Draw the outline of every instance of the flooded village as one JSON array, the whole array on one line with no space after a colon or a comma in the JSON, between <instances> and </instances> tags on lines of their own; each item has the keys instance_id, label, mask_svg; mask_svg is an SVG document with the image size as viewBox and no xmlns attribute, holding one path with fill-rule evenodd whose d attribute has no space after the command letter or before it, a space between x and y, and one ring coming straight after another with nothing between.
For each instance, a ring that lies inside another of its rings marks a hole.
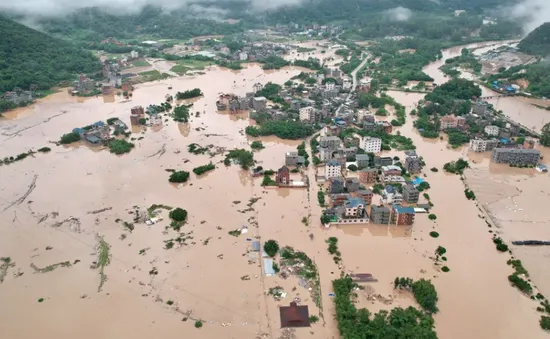
<instances>
[{"instance_id":1,"label":"flooded village","mask_svg":"<svg viewBox=\"0 0 550 339\"><path fill-rule=\"evenodd\" d=\"M0 120L3 164L0 168L1 257L0 296L11 307L0 309L7 337L30 337L40 330L60 338L182 336L240 338L339 338L332 281L348 273L358 284L356 307L367 307L371 312L418 305L412 294L393 285L397 276L432 280L439 297L434 329L440 338L542 338L547 335L539 326L537 292L550 297L545 247L514 246L513 241L550 239L544 207L547 203L549 149L538 144L537 135L548 120L548 112L531 104L545 100L513 96L500 97L482 86L482 95L465 117L450 115L440 120L441 137L423 138L412 113L424 105L424 93L389 89L383 115L373 107L360 107L361 94L370 92L370 77L357 75L364 63L347 75L337 68L345 59L336 51L346 47L319 40L292 44L280 58L288 61L321 59L323 66L318 72L292 64L271 70L251 61L236 71L219 64L202 65L199 73L172 74L161 79L123 83L121 75L105 72L109 83L93 96L82 97L76 92L94 92L87 78L80 78L75 86L38 100L34 105L7 112ZM520 259L529 273L532 299L515 289L507 279L515 271L508 260ZM263 135L270 122L290 119L313 131L304 137L287 125L288 139ZM443 57L423 69L439 86L450 80L439 69L445 60L460 54L462 46L443 51ZM451 147L445 129L469 130L473 121L480 130L466 145ZM248 59L252 49L233 54L235 59ZM498 241L507 245L511 252L494 249ZM154 60L147 61L150 68L155 69ZM468 164L459 169L460 158Z\"/></svg>"}]
</instances>

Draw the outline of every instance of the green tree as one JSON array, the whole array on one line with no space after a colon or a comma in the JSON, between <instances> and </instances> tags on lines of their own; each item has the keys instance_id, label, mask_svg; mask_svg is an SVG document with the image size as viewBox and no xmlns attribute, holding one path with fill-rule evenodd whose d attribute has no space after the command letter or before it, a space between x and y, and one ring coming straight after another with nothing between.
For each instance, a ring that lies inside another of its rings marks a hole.
<instances>
[{"instance_id":1,"label":"green tree","mask_svg":"<svg viewBox=\"0 0 550 339\"><path fill-rule=\"evenodd\" d=\"M176 171L171 174L169 178L169 182L174 183L183 183L187 181L189 177L189 172L183 171Z\"/></svg>"},{"instance_id":2,"label":"green tree","mask_svg":"<svg viewBox=\"0 0 550 339\"><path fill-rule=\"evenodd\" d=\"M268 240L264 245L264 251L271 257L275 257L275 256L279 250L279 244L274 240Z\"/></svg>"},{"instance_id":3,"label":"green tree","mask_svg":"<svg viewBox=\"0 0 550 339\"><path fill-rule=\"evenodd\" d=\"M179 222L183 222L187 220L187 215L188 215L187 211L181 208L176 208L172 210L171 210L169 214L169 217L173 220Z\"/></svg>"},{"instance_id":4,"label":"green tree","mask_svg":"<svg viewBox=\"0 0 550 339\"><path fill-rule=\"evenodd\" d=\"M541 131L540 144L547 147L550 147L550 123L548 123L544 125Z\"/></svg>"}]
</instances>

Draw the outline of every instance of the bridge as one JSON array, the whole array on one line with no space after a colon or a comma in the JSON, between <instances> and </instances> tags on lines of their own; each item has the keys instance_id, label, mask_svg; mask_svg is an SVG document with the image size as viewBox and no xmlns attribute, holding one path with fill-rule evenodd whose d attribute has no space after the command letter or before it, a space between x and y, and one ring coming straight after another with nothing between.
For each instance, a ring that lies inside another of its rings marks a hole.
<instances>
[{"instance_id":1,"label":"bridge","mask_svg":"<svg viewBox=\"0 0 550 339\"><path fill-rule=\"evenodd\" d=\"M479 99L483 100L496 99L494 98L507 97L511 96L513 95L501 94L500 95L496 95L481 97Z\"/></svg>"},{"instance_id":2,"label":"bridge","mask_svg":"<svg viewBox=\"0 0 550 339\"><path fill-rule=\"evenodd\" d=\"M518 122L515 121L508 117L501 114L497 116L499 117L499 118L513 125L517 125L529 133L533 136L540 138L541 136L540 132L535 131L535 130L523 125Z\"/></svg>"}]
</instances>

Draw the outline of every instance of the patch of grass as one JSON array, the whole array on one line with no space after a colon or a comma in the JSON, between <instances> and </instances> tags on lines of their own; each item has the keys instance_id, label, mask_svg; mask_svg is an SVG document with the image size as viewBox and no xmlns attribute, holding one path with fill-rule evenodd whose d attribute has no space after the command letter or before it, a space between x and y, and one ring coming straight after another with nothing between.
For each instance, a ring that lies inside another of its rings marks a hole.
<instances>
[{"instance_id":1,"label":"patch of grass","mask_svg":"<svg viewBox=\"0 0 550 339\"><path fill-rule=\"evenodd\" d=\"M438 238L439 237L439 233L435 231L432 231L429 233L431 237L436 238Z\"/></svg>"},{"instance_id":2,"label":"patch of grass","mask_svg":"<svg viewBox=\"0 0 550 339\"><path fill-rule=\"evenodd\" d=\"M146 82L160 80L169 78L171 76L170 75L166 73L162 73L157 70L153 70L145 72L139 73L139 75L145 83Z\"/></svg>"},{"instance_id":3,"label":"patch of grass","mask_svg":"<svg viewBox=\"0 0 550 339\"><path fill-rule=\"evenodd\" d=\"M150 66L149 62L148 62L145 60L135 60L131 62L134 67L145 67Z\"/></svg>"},{"instance_id":4,"label":"patch of grass","mask_svg":"<svg viewBox=\"0 0 550 339\"><path fill-rule=\"evenodd\" d=\"M40 268L38 267L33 263L30 264L31 268L36 272L34 273L45 273L50 272L54 270L59 267L70 267L72 266L71 262L67 261L63 262L62 262L50 265L43 268Z\"/></svg>"}]
</instances>

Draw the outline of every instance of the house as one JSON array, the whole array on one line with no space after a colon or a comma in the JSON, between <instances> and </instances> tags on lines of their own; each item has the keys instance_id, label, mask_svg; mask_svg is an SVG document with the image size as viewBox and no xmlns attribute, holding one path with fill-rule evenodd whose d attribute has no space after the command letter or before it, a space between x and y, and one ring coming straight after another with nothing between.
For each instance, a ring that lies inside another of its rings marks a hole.
<instances>
[{"instance_id":1,"label":"house","mask_svg":"<svg viewBox=\"0 0 550 339\"><path fill-rule=\"evenodd\" d=\"M382 169L382 175L385 176L396 176L401 175L402 170L401 169L399 166L391 165L387 166L382 166L381 171Z\"/></svg>"},{"instance_id":2,"label":"house","mask_svg":"<svg viewBox=\"0 0 550 339\"><path fill-rule=\"evenodd\" d=\"M389 175L385 176L385 175L381 178L384 183L389 183L387 184L394 183L404 184L406 181L403 176L397 175Z\"/></svg>"},{"instance_id":3,"label":"house","mask_svg":"<svg viewBox=\"0 0 550 339\"><path fill-rule=\"evenodd\" d=\"M319 147L319 159L323 162L325 162L333 158L333 150L327 147Z\"/></svg>"},{"instance_id":4,"label":"house","mask_svg":"<svg viewBox=\"0 0 550 339\"><path fill-rule=\"evenodd\" d=\"M363 123L363 129L366 131L374 131L376 128L376 123L372 122L369 122L367 121Z\"/></svg>"},{"instance_id":5,"label":"house","mask_svg":"<svg viewBox=\"0 0 550 339\"><path fill-rule=\"evenodd\" d=\"M359 179L361 183L369 184L374 183L378 180L377 179L378 170L374 168L364 168L358 172L359 174Z\"/></svg>"},{"instance_id":6,"label":"house","mask_svg":"<svg viewBox=\"0 0 550 339\"><path fill-rule=\"evenodd\" d=\"M260 83L256 83L253 85L253 89L255 93L256 93L262 90L263 89L263 85Z\"/></svg>"},{"instance_id":7,"label":"house","mask_svg":"<svg viewBox=\"0 0 550 339\"><path fill-rule=\"evenodd\" d=\"M470 140L470 150L474 152L481 152L492 151L498 144L498 140L496 139L490 139L488 140L477 138Z\"/></svg>"},{"instance_id":8,"label":"house","mask_svg":"<svg viewBox=\"0 0 550 339\"><path fill-rule=\"evenodd\" d=\"M389 157L386 157L374 156L374 165L377 167L384 166L388 166L393 164L393 158Z\"/></svg>"},{"instance_id":9,"label":"house","mask_svg":"<svg viewBox=\"0 0 550 339\"><path fill-rule=\"evenodd\" d=\"M384 190L381 194L383 199L386 203L398 203L402 202L403 198L402 194L397 191L396 188L390 185L387 185Z\"/></svg>"},{"instance_id":10,"label":"house","mask_svg":"<svg viewBox=\"0 0 550 339\"><path fill-rule=\"evenodd\" d=\"M408 203L417 203L419 199L419 192L415 186L411 184L408 184L403 187L403 200Z\"/></svg>"},{"instance_id":11,"label":"house","mask_svg":"<svg viewBox=\"0 0 550 339\"><path fill-rule=\"evenodd\" d=\"M377 128L378 128L384 131L385 133L390 134L392 133L393 127L390 122L386 121L379 121L375 123Z\"/></svg>"},{"instance_id":12,"label":"house","mask_svg":"<svg viewBox=\"0 0 550 339\"><path fill-rule=\"evenodd\" d=\"M345 202L349 197L350 199L350 195L346 193L340 193L336 194L331 194L330 196L332 204L333 207L342 206L343 206Z\"/></svg>"},{"instance_id":13,"label":"house","mask_svg":"<svg viewBox=\"0 0 550 339\"><path fill-rule=\"evenodd\" d=\"M392 204L391 224L400 225L413 225L414 223L415 213L414 208L410 207L406 207L400 206L396 204Z\"/></svg>"},{"instance_id":14,"label":"house","mask_svg":"<svg viewBox=\"0 0 550 339\"><path fill-rule=\"evenodd\" d=\"M420 158L407 156L405 160L405 166L404 166L407 172L412 174L421 172L422 170L422 162Z\"/></svg>"},{"instance_id":15,"label":"house","mask_svg":"<svg viewBox=\"0 0 550 339\"><path fill-rule=\"evenodd\" d=\"M357 147L350 147L346 148L338 148L337 150L338 154L343 156L347 158L350 157L355 156L357 153Z\"/></svg>"},{"instance_id":16,"label":"house","mask_svg":"<svg viewBox=\"0 0 550 339\"><path fill-rule=\"evenodd\" d=\"M288 166L296 166L303 165L305 161L305 159L303 156L299 156L297 152L287 152L285 155L285 165Z\"/></svg>"},{"instance_id":17,"label":"house","mask_svg":"<svg viewBox=\"0 0 550 339\"><path fill-rule=\"evenodd\" d=\"M389 224L391 215L391 212L389 208L385 206L372 206L371 209L370 218L373 224Z\"/></svg>"},{"instance_id":18,"label":"house","mask_svg":"<svg viewBox=\"0 0 550 339\"><path fill-rule=\"evenodd\" d=\"M332 150L337 150L340 146L341 141L339 140L341 139L336 136L328 136L324 137L320 137L319 140L319 145L322 147L326 147Z\"/></svg>"},{"instance_id":19,"label":"house","mask_svg":"<svg viewBox=\"0 0 550 339\"><path fill-rule=\"evenodd\" d=\"M288 167L287 166L283 166L277 171L276 180L277 184L282 185L289 185L290 183L290 171Z\"/></svg>"},{"instance_id":20,"label":"house","mask_svg":"<svg viewBox=\"0 0 550 339\"><path fill-rule=\"evenodd\" d=\"M310 327L310 324L308 307L307 305L299 306L295 302L291 302L289 306L279 306L281 328Z\"/></svg>"},{"instance_id":21,"label":"house","mask_svg":"<svg viewBox=\"0 0 550 339\"><path fill-rule=\"evenodd\" d=\"M493 136L498 136L499 134L499 126L489 125L484 128L484 132L488 135Z\"/></svg>"},{"instance_id":22,"label":"house","mask_svg":"<svg viewBox=\"0 0 550 339\"><path fill-rule=\"evenodd\" d=\"M492 152L492 161L496 163L505 163L515 165L536 165L540 159L540 151L533 149L523 149L501 148L495 148Z\"/></svg>"},{"instance_id":23,"label":"house","mask_svg":"<svg viewBox=\"0 0 550 339\"><path fill-rule=\"evenodd\" d=\"M360 188L360 183L358 179L354 177L350 178L346 178L345 183L346 190L350 193L358 191Z\"/></svg>"},{"instance_id":24,"label":"house","mask_svg":"<svg viewBox=\"0 0 550 339\"><path fill-rule=\"evenodd\" d=\"M361 218L364 216L366 204L364 200L358 197L353 197L355 198L348 198L346 201L344 205L345 209L345 213L344 216L348 218Z\"/></svg>"},{"instance_id":25,"label":"house","mask_svg":"<svg viewBox=\"0 0 550 339\"><path fill-rule=\"evenodd\" d=\"M366 205L370 205L372 204L372 200L374 193L370 190L364 189L366 190L360 190L356 192L357 196L359 197L365 201Z\"/></svg>"},{"instance_id":26,"label":"house","mask_svg":"<svg viewBox=\"0 0 550 339\"><path fill-rule=\"evenodd\" d=\"M357 168L365 168L369 166L370 160L369 156L365 154L357 154L356 157Z\"/></svg>"},{"instance_id":27,"label":"house","mask_svg":"<svg viewBox=\"0 0 550 339\"><path fill-rule=\"evenodd\" d=\"M445 130L451 128L458 128L464 126L465 122L465 118L461 116L457 117L453 114L442 117L440 120L440 130Z\"/></svg>"},{"instance_id":28,"label":"house","mask_svg":"<svg viewBox=\"0 0 550 339\"><path fill-rule=\"evenodd\" d=\"M314 107L310 106L302 108L299 111L299 117L300 121L314 122L315 120L315 111Z\"/></svg>"},{"instance_id":29,"label":"house","mask_svg":"<svg viewBox=\"0 0 550 339\"><path fill-rule=\"evenodd\" d=\"M381 149L382 142L380 138L370 137L367 136L362 138L360 144L360 146L365 152L370 153L378 153L382 150Z\"/></svg>"},{"instance_id":30,"label":"house","mask_svg":"<svg viewBox=\"0 0 550 339\"><path fill-rule=\"evenodd\" d=\"M239 55L239 60L244 61L248 59L248 54L245 52L240 52Z\"/></svg>"},{"instance_id":31,"label":"house","mask_svg":"<svg viewBox=\"0 0 550 339\"><path fill-rule=\"evenodd\" d=\"M488 111L488 103L480 100L477 100L472 110L472 113L475 114L482 116L486 114Z\"/></svg>"},{"instance_id":32,"label":"house","mask_svg":"<svg viewBox=\"0 0 550 339\"><path fill-rule=\"evenodd\" d=\"M526 138L523 144L523 148L526 149L534 149L535 144L535 140L534 139Z\"/></svg>"},{"instance_id":33,"label":"house","mask_svg":"<svg viewBox=\"0 0 550 339\"><path fill-rule=\"evenodd\" d=\"M335 194L344 193L345 189L344 179L341 177L337 177L335 178L331 178L330 181L330 186L329 193L331 194Z\"/></svg>"},{"instance_id":34,"label":"house","mask_svg":"<svg viewBox=\"0 0 550 339\"><path fill-rule=\"evenodd\" d=\"M261 112L265 110L267 106L267 99L264 97L254 97L252 103L253 101L253 107L256 111Z\"/></svg>"},{"instance_id":35,"label":"house","mask_svg":"<svg viewBox=\"0 0 550 339\"><path fill-rule=\"evenodd\" d=\"M331 159L326 163L325 170L325 175L326 179L334 178L337 177L341 177L342 173L342 165L337 161L333 159Z\"/></svg>"}]
</instances>

